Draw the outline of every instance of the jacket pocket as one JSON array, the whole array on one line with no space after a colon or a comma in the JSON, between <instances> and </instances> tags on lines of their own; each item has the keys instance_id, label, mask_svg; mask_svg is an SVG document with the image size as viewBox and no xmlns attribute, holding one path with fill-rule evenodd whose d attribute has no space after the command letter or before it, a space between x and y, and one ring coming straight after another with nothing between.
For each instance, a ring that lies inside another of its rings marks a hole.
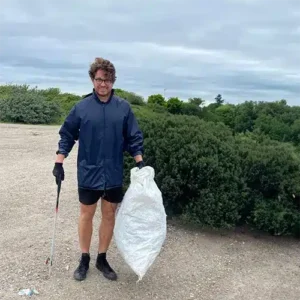
<instances>
[{"instance_id":1,"label":"jacket pocket","mask_svg":"<svg viewBox=\"0 0 300 300\"><path fill-rule=\"evenodd\" d=\"M78 182L81 187L92 189L104 189L105 183L105 176L104 171L102 166L88 165L79 165L78 170Z\"/></svg>"}]
</instances>

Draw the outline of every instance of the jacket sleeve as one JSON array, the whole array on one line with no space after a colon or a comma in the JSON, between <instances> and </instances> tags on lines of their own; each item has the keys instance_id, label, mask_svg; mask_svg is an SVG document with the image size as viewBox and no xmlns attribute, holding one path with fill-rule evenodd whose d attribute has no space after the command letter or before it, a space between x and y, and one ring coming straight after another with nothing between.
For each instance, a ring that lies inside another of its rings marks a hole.
<instances>
[{"instance_id":1,"label":"jacket sleeve","mask_svg":"<svg viewBox=\"0 0 300 300\"><path fill-rule=\"evenodd\" d=\"M139 127L135 116L129 104L129 109L127 115L125 123L124 137L125 141L125 150L133 157L144 154L144 144L143 135Z\"/></svg>"},{"instance_id":2,"label":"jacket sleeve","mask_svg":"<svg viewBox=\"0 0 300 300\"><path fill-rule=\"evenodd\" d=\"M80 120L80 118L77 112L77 110L76 105L74 105L69 114L65 120L59 131L60 139L58 145L58 151L66 157L68 156L74 145L79 136Z\"/></svg>"}]
</instances>

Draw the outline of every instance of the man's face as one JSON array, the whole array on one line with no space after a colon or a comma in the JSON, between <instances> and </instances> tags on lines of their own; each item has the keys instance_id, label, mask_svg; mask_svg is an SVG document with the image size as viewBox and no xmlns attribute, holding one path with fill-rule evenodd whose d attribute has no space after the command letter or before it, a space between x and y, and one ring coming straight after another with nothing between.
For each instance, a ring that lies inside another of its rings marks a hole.
<instances>
[{"instance_id":1,"label":"man's face","mask_svg":"<svg viewBox=\"0 0 300 300\"><path fill-rule=\"evenodd\" d=\"M98 70L95 75L95 77L93 80L93 82L94 88L98 95L104 97L109 95L113 87L113 83L103 70Z\"/></svg>"}]
</instances>

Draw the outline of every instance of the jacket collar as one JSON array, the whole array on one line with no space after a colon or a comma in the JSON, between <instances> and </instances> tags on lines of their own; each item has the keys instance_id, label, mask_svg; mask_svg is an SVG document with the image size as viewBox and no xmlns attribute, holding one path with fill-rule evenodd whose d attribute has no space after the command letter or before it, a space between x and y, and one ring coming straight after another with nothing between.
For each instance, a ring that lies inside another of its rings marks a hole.
<instances>
[{"instance_id":1,"label":"jacket collar","mask_svg":"<svg viewBox=\"0 0 300 300\"><path fill-rule=\"evenodd\" d=\"M115 91L115 89L113 89L111 90L111 94L107 102L102 102L99 98L94 88L93 87L93 91L92 93L94 97L94 99L98 102L102 104L109 104L107 103L111 102L112 99L114 95Z\"/></svg>"}]
</instances>

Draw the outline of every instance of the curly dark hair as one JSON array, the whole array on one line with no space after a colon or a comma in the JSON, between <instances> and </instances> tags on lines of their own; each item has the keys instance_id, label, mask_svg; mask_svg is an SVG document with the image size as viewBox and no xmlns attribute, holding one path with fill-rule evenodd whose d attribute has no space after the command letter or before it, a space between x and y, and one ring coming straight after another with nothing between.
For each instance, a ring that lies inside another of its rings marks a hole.
<instances>
[{"instance_id":1,"label":"curly dark hair","mask_svg":"<svg viewBox=\"0 0 300 300\"><path fill-rule=\"evenodd\" d=\"M95 78L95 75L98 70L102 70L106 73L107 79L112 80L110 81L115 82L116 78L116 71L114 66L109 60L102 58L98 58L98 56L90 66L89 73L90 78L93 79Z\"/></svg>"}]
</instances>

